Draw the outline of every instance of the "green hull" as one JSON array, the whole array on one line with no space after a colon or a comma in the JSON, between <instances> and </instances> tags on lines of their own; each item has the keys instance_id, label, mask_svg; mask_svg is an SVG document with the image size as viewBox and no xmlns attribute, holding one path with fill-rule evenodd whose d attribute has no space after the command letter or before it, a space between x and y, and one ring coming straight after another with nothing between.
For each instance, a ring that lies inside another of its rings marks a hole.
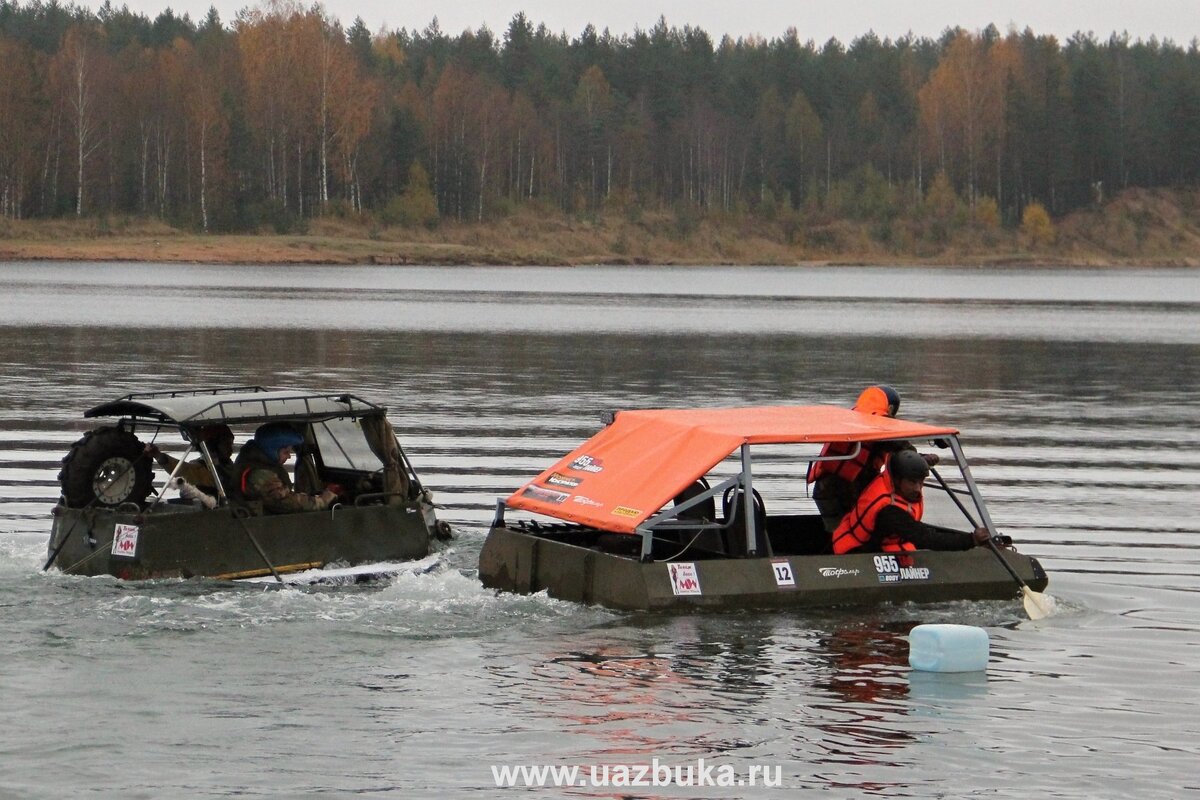
<instances>
[{"instance_id":1,"label":"green hull","mask_svg":"<svg viewBox=\"0 0 1200 800\"><path fill-rule=\"evenodd\" d=\"M82 575L112 575L125 579L212 577L228 579L270 574L268 563L281 573L314 568L333 563L354 564L415 559L428 555L431 535L417 502L401 506L363 506L288 515L235 517L228 508L204 510L188 506L163 506L151 513L125 513L96 509L56 508L48 554L67 538L52 564L66 573ZM123 526L126 554L114 553L114 535Z\"/></svg>"},{"instance_id":2,"label":"green hull","mask_svg":"<svg viewBox=\"0 0 1200 800\"><path fill-rule=\"evenodd\" d=\"M888 602L938 602L956 600L1012 599L1019 595L1019 587L990 549L981 548L960 552L916 551L901 555L793 555L770 558L710 558L684 563L661 561L643 563L631 557L496 525L490 530L479 559L479 577L486 587L514 593L547 592L551 597L623 610L681 610L858 605ZM1011 566L1033 590L1043 591L1049 582L1037 559L1011 551L1002 551Z\"/></svg>"}]
</instances>

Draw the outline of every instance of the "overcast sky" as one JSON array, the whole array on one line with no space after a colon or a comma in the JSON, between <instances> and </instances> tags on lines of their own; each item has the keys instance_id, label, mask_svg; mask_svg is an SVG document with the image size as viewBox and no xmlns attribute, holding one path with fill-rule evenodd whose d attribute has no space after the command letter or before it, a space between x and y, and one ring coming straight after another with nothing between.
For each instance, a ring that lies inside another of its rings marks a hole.
<instances>
[{"instance_id":1,"label":"overcast sky","mask_svg":"<svg viewBox=\"0 0 1200 800\"><path fill-rule=\"evenodd\" d=\"M523 11L534 24L544 23L552 30L575 38L590 21L599 31L607 28L617 35L651 27L662 14L671 27L696 26L708 32L716 43L725 33L734 36L759 35L768 39L781 36L789 27L796 27L801 39L822 43L833 36L846 43L871 29L881 37L896 37L910 31L920 36L938 36L946 27L959 26L975 32L993 22L1003 33L1011 26L1065 38L1077 31L1093 31L1103 39L1113 32L1128 32L1133 38L1166 37L1184 46L1200 35L1200 0L907 0L854 0L850 2L803 0L614 0L599 3L578 0L324 0L329 12L348 26L360 15L371 30L424 29L436 15L443 31L452 34L486 25L500 37L516 12ZM129 7L152 18L167 7L200 20L211 5L215 5L225 23L233 20L238 10L257 3L227 0L128 0ZM83 4L99 7L100 0L82 0ZM119 7L125 0L112 0Z\"/></svg>"}]
</instances>

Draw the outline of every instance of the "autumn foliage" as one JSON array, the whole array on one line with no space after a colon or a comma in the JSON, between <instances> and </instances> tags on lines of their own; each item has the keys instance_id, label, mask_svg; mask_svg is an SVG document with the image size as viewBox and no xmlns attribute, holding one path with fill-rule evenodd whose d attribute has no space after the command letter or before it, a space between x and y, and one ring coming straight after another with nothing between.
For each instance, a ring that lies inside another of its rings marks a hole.
<instances>
[{"instance_id":1,"label":"autumn foliage","mask_svg":"<svg viewBox=\"0 0 1200 800\"><path fill-rule=\"evenodd\" d=\"M642 209L671 213L685 236L703 215L759 217L782 227L789 240L819 242L847 220L863 225L878 242L939 242L966 228L990 236L1005 226L1041 244L1057 218L1129 187L1195 186L1200 179L1200 52L1168 43L1077 35L1065 43L1028 31L947 31L940 39L859 37L850 44L803 42L795 29L776 39L713 39L698 28L657 26L619 37L589 27L572 39L516 15L500 39L485 28L450 36L438 29L369 32L359 19L347 30L320 7L278 0L244 10L227 26L212 12L199 24L165 11L153 20L106 4L97 15L76 6L0 1L0 216L12 219L122 214L151 216L200 231L303 230L312 218L353 215L385 225L431 226L440 219L479 222L509 215L519 206L585 215L617 210L631 219Z\"/></svg>"},{"instance_id":2,"label":"autumn foliage","mask_svg":"<svg viewBox=\"0 0 1200 800\"><path fill-rule=\"evenodd\" d=\"M1045 247L1053 243L1055 235L1053 224L1044 206L1036 201L1026 206L1022 215L1021 232L1027 243L1034 247Z\"/></svg>"}]
</instances>

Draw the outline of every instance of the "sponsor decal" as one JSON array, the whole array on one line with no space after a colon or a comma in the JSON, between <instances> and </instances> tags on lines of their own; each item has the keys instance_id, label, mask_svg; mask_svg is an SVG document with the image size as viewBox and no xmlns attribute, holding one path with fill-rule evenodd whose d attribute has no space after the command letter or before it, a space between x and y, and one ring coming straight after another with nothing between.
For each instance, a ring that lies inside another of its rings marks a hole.
<instances>
[{"instance_id":1,"label":"sponsor decal","mask_svg":"<svg viewBox=\"0 0 1200 800\"><path fill-rule=\"evenodd\" d=\"M879 582L884 583L899 582L899 566L895 555L876 555L873 559Z\"/></svg>"},{"instance_id":2,"label":"sponsor decal","mask_svg":"<svg viewBox=\"0 0 1200 800\"><path fill-rule=\"evenodd\" d=\"M668 567L674 595L701 595L702 593L695 564L690 563L670 563Z\"/></svg>"},{"instance_id":3,"label":"sponsor decal","mask_svg":"<svg viewBox=\"0 0 1200 800\"><path fill-rule=\"evenodd\" d=\"M903 581L915 581L928 580L932 574L929 568L911 566L913 557L905 555L898 556L892 555L878 555L873 558L879 582L884 583L895 583Z\"/></svg>"},{"instance_id":4,"label":"sponsor decal","mask_svg":"<svg viewBox=\"0 0 1200 800\"><path fill-rule=\"evenodd\" d=\"M136 558L137 545L139 530L138 526L123 524L115 524L114 537L111 552L112 556L132 559Z\"/></svg>"},{"instance_id":5,"label":"sponsor decal","mask_svg":"<svg viewBox=\"0 0 1200 800\"><path fill-rule=\"evenodd\" d=\"M540 486L532 485L522 491L522 495L531 499L542 502L554 504L560 504L567 500L570 496L569 494L557 491Z\"/></svg>"},{"instance_id":6,"label":"sponsor decal","mask_svg":"<svg viewBox=\"0 0 1200 800\"><path fill-rule=\"evenodd\" d=\"M793 588L796 587L795 576L789 561L784 558L779 560L772 560L772 569L778 587L783 587Z\"/></svg>"},{"instance_id":7,"label":"sponsor decal","mask_svg":"<svg viewBox=\"0 0 1200 800\"><path fill-rule=\"evenodd\" d=\"M641 515L642 511L623 506L617 506L610 512L614 515L631 518L635 518Z\"/></svg>"},{"instance_id":8,"label":"sponsor decal","mask_svg":"<svg viewBox=\"0 0 1200 800\"><path fill-rule=\"evenodd\" d=\"M856 568L851 569L839 567L822 567L817 570L824 578L839 578L845 576L856 576L860 574L860 570Z\"/></svg>"},{"instance_id":9,"label":"sponsor decal","mask_svg":"<svg viewBox=\"0 0 1200 800\"><path fill-rule=\"evenodd\" d=\"M572 496L572 502L589 507L602 507L603 504L588 497L580 495Z\"/></svg>"},{"instance_id":10,"label":"sponsor decal","mask_svg":"<svg viewBox=\"0 0 1200 800\"><path fill-rule=\"evenodd\" d=\"M595 474L603 471L602 461L585 454L579 456L569 464L569 468L575 470Z\"/></svg>"},{"instance_id":11,"label":"sponsor decal","mask_svg":"<svg viewBox=\"0 0 1200 800\"><path fill-rule=\"evenodd\" d=\"M548 478L546 482L553 485L571 488L577 487L582 483L582 479L569 476L554 471Z\"/></svg>"}]
</instances>

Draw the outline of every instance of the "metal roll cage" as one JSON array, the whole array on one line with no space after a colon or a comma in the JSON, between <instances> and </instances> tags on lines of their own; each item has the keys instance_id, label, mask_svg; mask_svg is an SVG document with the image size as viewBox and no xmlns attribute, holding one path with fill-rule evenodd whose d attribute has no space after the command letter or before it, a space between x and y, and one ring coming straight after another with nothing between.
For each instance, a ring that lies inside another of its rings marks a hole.
<instances>
[{"instance_id":1,"label":"metal roll cage","mask_svg":"<svg viewBox=\"0 0 1200 800\"><path fill-rule=\"evenodd\" d=\"M652 562L653 534L657 531L666 531L676 527L691 530L726 530L730 523L706 522L679 519L681 513L693 508L711 498L722 496L728 489L736 487L741 490L743 506L742 515L745 532L746 558L758 557L753 504L753 475L750 445L746 443L740 446L741 469L739 473L715 486L698 493L687 500L653 515L635 529L635 535L641 535L640 561ZM983 524L992 536L996 535L995 528L967 463L957 436L947 435L939 438L947 442L975 507ZM858 456L863 443L857 441L854 451L846 456L816 456L811 462L848 460ZM767 557L772 555L769 538L763 535ZM500 513L502 518L503 505L501 501Z\"/></svg>"}]
</instances>

